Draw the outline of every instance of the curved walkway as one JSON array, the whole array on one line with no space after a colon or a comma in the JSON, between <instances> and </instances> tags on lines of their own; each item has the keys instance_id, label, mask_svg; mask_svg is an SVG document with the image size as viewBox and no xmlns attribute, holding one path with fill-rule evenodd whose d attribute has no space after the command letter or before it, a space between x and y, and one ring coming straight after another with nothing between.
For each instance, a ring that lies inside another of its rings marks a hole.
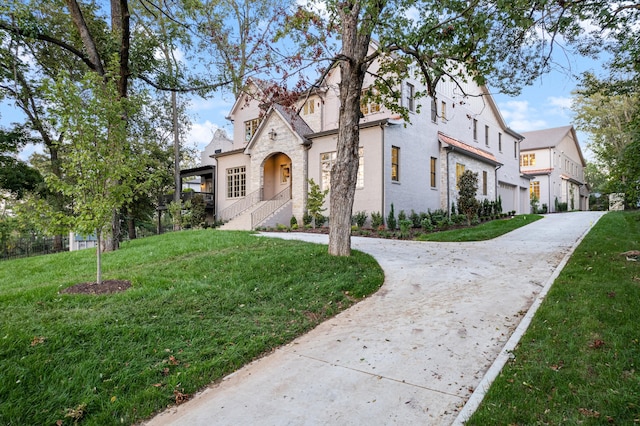
<instances>
[{"instance_id":1,"label":"curved walkway","mask_svg":"<svg viewBox=\"0 0 640 426\"><path fill-rule=\"evenodd\" d=\"M463 422L475 409L486 389L504 363L507 349L513 348L538 305L537 298L543 296L581 239L603 214L598 211L548 215L543 219L490 241L466 243L433 243L353 237L352 248L372 254L385 272L385 283L377 293L271 354L250 364L207 389L185 404L169 409L149 421L147 425L384 425L401 424L446 425ZM327 235L292 233L274 233L265 236L327 243Z\"/></svg>"}]
</instances>

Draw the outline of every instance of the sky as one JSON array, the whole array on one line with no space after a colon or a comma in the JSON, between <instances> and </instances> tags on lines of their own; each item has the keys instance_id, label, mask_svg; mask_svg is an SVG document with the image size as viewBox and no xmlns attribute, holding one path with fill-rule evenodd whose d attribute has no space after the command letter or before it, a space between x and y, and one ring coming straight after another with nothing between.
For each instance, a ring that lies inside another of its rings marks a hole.
<instances>
[{"instance_id":1,"label":"sky","mask_svg":"<svg viewBox=\"0 0 640 426\"><path fill-rule=\"evenodd\" d=\"M520 95L513 97L494 92L493 96L505 121L509 127L517 132L523 132L563 126L572 124L571 97L579 82L578 76L585 71L594 71L597 75L601 69L601 63L592 59L563 55L561 60L556 60L556 65L552 71L539 77L532 85L524 88ZM190 99L189 114L192 120L192 126L185 142L186 147L195 147L199 152L209 143L216 129L221 128L227 131L228 135L232 136L232 124L226 119L235 99L230 95L217 94L208 99L196 98ZM8 127L13 122L24 122L24 117L9 101L0 102L0 127ZM589 141L587 134L578 132L578 138L587 161L591 158L587 145ZM41 148L29 146L19 155L25 161L33 151L41 151Z\"/></svg>"}]
</instances>

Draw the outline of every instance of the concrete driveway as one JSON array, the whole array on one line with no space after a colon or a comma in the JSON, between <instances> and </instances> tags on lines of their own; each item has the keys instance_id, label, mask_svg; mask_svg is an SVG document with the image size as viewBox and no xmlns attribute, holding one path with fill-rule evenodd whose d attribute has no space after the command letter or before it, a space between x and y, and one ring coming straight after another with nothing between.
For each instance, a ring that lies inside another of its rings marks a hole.
<instances>
[{"instance_id":1,"label":"concrete driveway","mask_svg":"<svg viewBox=\"0 0 640 426\"><path fill-rule=\"evenodd\" d=\"M470 243L431 243L355 237L351 247L373 255L385 271L385 283L377 293L266 357L252 363L202 392L189 402L165 411L146 424L151 425L380 425L404 424L439 425L461 424L478 405L484 392L508 357L507 351L514 347L547 290L581 239L603 214L598 212L577 212L551 215L494 240ZM327 235L291 233L273 233L265 236L327 243Z\"/></svg>"}]
</instances>

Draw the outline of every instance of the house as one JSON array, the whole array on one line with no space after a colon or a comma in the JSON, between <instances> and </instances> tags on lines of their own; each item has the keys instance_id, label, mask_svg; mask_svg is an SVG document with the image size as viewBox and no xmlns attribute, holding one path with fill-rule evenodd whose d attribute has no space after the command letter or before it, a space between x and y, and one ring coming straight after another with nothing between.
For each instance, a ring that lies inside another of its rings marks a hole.
<instances>
[{"instance_id":1,"label":"house","mask_svg":"<svg viewBox=\"0 0 640 426\"><path fill-rule=\"evenodd\" d=\"M425 89L418 80L407 80L398 89L402 92L402 104L409 110L410 120L406 122L383 106L372 102L365 102L361 105L359 166L353 211L377 212L386 217L392 203L396 212L423 212L439 209L449 211L452 203L457 205L457 179L466 169L478 173L478 199L501 200L503 211L529 212L529 176L521 174L519 165L521 136L507 127L488 89L471 82L457 83L444 79L437 85L437 99L421 99L421 108L414 94ZM305 212L309 178L325 189L331 189L330 172L335 161L338 125L340 69L335 66L318 85L304 94L291 106L265 101L265 89L259 81L250 81L231 109L228 117L233 123L233 145L211 156L215 169L217 219L229 222L226 229L252 229L261 225L288 224L292 215L301 223ZM373 81L365 80L364 91ZM327 196L326 205L328 214L330 208Z\"/></svg>"},{"instance_id":2,"label":"house","mask_svg":"<svg viewBox=\"0 0 640 426\"><path fill-rule=\"evenodd\" d=\"M584 171L586 164L573 125L560 127L522 133L525 139L521 144L520 164L522 172L533 177L530 183L530 191L537 196L541 208L544 203L549 212L572 210L589 210L589 190L585 180Z\"/></svg>"},{"instance_id":3,"label":"house","mask_svg":"<svg viewBox=\"0 0 640 426\"><path fill-rule=\"evenodd\" d=\"M185 202L190 200L197 195L202 196L205 203L205 210L207 217L207 222L213 223L215 219L215 165L211 156L222 151L229 150L233 143L229 138L223 129L217 129L214 133L211 141L205 148L201 154L201 165L197 167L180 170L181 189L181 200ZM161 213L167 210L170 202L173 201L173 195L166 195L159 200L158 207L158 212Z\"/></svg>"}]
</instances>

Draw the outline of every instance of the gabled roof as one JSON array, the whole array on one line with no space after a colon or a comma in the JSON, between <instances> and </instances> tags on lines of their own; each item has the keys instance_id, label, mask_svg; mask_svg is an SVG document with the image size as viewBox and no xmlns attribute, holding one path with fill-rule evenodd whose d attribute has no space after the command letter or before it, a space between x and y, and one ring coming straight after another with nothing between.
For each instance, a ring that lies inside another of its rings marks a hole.
<instances>
[{"instance_id":1,"label":"gabled roof","mask_svg":"<svg viewBox=\"0 0 640 426\"><path fill-rule=\"evenodd\" d=\"M267 125L268 118L274 113L279 115L287 125L292 132L301 139L304 143L308 142L307 136L312 134L314 132L303 119L294 111L279 104L273 103L269 109L244 150L245 154L250 151L258 137L264 130Z\"/></svg>"},{"instance_id":2,"label":"gabled roof","mask_svg":"<svg viewBox=\"0 0 640 426\"><path fill-rule=\"evenodd\" d=\"M489 106L495 115L501 128L508 134L516 138L517 139L522 140L524 136L516 132L507 126L507 125L489 89L486 85L480 85L480 90L483 92L484 96L483 98L487 100Z\"/></svg>"},{"instance_id":3,"label":"gabled roof","mask_svg":"<svg viewBox=\"0 0 640 426\"><path fill-rule=\"evenodd\" d=\"M573 126L569 125L554 128L532 131L522 133L525 139L521 144L521 150L548 148L557 146L573 128Z\"/></svg>"},{"instance_id":4,"label":"gabled roof","mask_svg":"<svg viewBox=\"0 0 640 426\"><path fill-rule=\"evenodd\" d=\"M441 132L438 132L438 137L441 143L445 144L454 149L462 150L465 154L475 158L482 161L495 165L502 165L502 163L498 162L495 156L491 153L480 149L470 145L466 144L446 135Z\"/></svg>"},{"instance_id":5,"label":"gabled roof","mask_svg":"<svg viewBox=\"0 0 640 426\"><path fill-rule=\"evenodd\" d=\"M299 135L304 138L308 135L312 134L313 130L309 126L295 111L290 108L287 108L279 104L273 104L272 108L279 112L282 117L292 129L294 131Z\"/></svg>"},{"instance_id":6,"label":"gabled roof","mask_svg":"<svg viewBox=\"0 0 640 426\"><path fill-rule=\"evenodd\" d=\"M570 133L574 142L583 166L586 165L574 127L570 125L558 127L521 133L525 139L520 143L521 151L549 148L554 148Z\"/></svg>"}]
</instances>

